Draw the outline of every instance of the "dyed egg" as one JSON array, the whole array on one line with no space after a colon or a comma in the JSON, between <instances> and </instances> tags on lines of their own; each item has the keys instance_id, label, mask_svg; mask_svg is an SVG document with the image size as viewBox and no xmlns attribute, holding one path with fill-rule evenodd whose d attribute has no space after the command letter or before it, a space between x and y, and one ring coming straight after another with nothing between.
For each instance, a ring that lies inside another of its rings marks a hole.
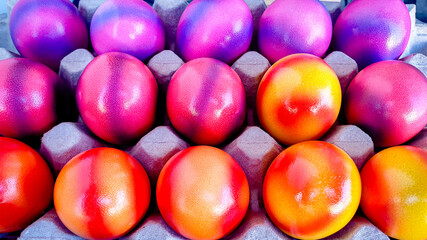
<instances>
[{"instance_id":1,"label":"dyed egg","mask_svg":"<svg viewBox=\"0 0 427 240\"><path fill-rule=\"evenodd\" d=\"M289 145L303 141L316 139L322 136L333 125L337 118L340 110L341 102L341 89L339 81L333 70L321 59L315 56L307 54L295 54L284 58L275 63L266 73L260 83L257 94L257 113L261 124L268 133L281 143Z\"/></svg>"},{"instance_id":2,"label":"dyed egg","mask_svg":"<svg viewBox=\"0 0 427 240\"><path fill-rule=\"evenodd\" d=\"M361 176L363 188L361 202L361 207L366 216L382 231L393 238L400 239L427 239L427 151L419 148L408 146L397 146L382 151L373 156L366 164L361 172Z\"/></svg>"},{"instance_id":3,"label":"dyed egg","mask_svg":"<svg viewBox=\"0 0 427 240\"><path fill-rule=\"evenodd\" d=\"M53 188L54 182L52 174L47 164L37 152L27 145L17 140L0 136L0 229L0 233L12 232L20 230L26 227L36 220L50 204L52 200Z\"/></svg>"},{"instance_id":4,"label":"dyed egg","mask_svg":"<svg viewBox=\"0 0 427 240\"><path fill-rule=\"evenodd\" d=\"M130 55L123 53L114 52L101 55L94 59L86 68L82 74L77 85L76 96L77 105L83 120L90 130L105 141L115 144L122 144L129 143L138 139L148 132L154 123L158 89L156 80L150 71L141 61Z\"/></svg>"},{"instance_id":5,"label":"dyed egg","mask_svg":"<svg viewBox=\"0 0 427 240\"><path fill-rule=\"evenodd\" d=\"M191 61L183 65L173 76L168 87L166 100L167 106L167 110L171 123L179 132L192 141L197 144L217 145L223 142L227 139L241 127L245 119L246 113L246 103L244 86L236 72L230 67L224 63L218 60L209 58L199 58Z\"/></svg>"},{"instance_id":6,"label":"dyed egg","mask_svg":"<svg viewBox=\"0 0 427 240\"><path fill-rule=\"evenodd\" d=\"M19 138L35 136L40 136L54 126L57 119L56 107L58 99L56 93L61 80L52 70L40 63L28 59L20 58L13 58L0 61L0 71L4 74L0 74L0 135L8 137Z\"/></svg>"},{"instance_id":7,"label":"dyed egg","mask_svg":"<svg viewBox=\"0 0 427 240\"><path fill-rule=\"evenodd\" d=\"M319 57L323 56L327 50L330 44L332 36L332 21L329 13L320 1L316 0L276 0L269 6L260 18L258 34L258 46L261 52L269 61L273 63L286 56L298 53L307 53L315 55Z\"/></svg>"},{"instance_id":8,"label":"dyed egg","mask_svg":"<svg viewBox=\"0 0 427 240\"><path fill-rule=\"evenodd\" d=\"M319 239L329 236L343 228L352 218L358 209L361 195L361 182L358 170L351 158L344 151L333 145L325 142L315 141L308 141L293 145L278 155L269 168L264 179L263 192L264 203L268 214L273 223L284 232L293 237L303 239Z\"/></svg>"},{"instance_id":9,"label":"dyed egg","mask_svg":"<svg viewBox=\"0 0 427 240\"><path fill-rule=\"evenodd\" d=\"M227 153L217 148L206 146L198 146L188 148L179 152L172 157L163 168L160 174L157 185L157 201L160 212L164 219L170 227L180 234L187 238L194 239L218 239L224 237L236 228L240 223L244 217L248 207L249 201L249 188L247 179L240 165Z\"/></svg>"},{"instance_id":10,"label":"dyed egg","mask_svg":"<svg viewBox=\"0 0 427 240\"><path fill-rule=\"evenodd\" d=\"M372 137L376 146L384 147L398 145L403 143L409 140L424 128L427 124L427 79L421 71L411 65L398 61L383 61L369 66L360 72L351 82L346 93L345 100L345 113L348 123L360 126L366 132Z\"/></svg>"},{"instance_id":11,"label":"dyed egg","mask_svg":"<svg viewBox=\"0 0 427 240\"><path fill-rule=\"evenodd\" d=\"M339 16L334 26L333 39L334 48L347 54L357 62L361 69L373 63L385 60L393 60L399 58L404 51L408 43L411 31L411 22L408 10L403 1L399 0L378 1L366 0L357 0L350 3Z\"/></svg>"},{"instance_id":12,"label":"dyed egg","mask_svg":"<svg viewBox=\"0 0 427 240\"><path fill-rule=\"evenodd\" d=\"M55 70L58 70L61 59L76 49L81 48L87 48L89 39L87 26L76 7L68 0L19 0L14 7L10 19L10 31L13 42L20 54L25 57L38 61L46 65Z\"/></svg>"},{"instance_id":13,"label":"dyed egg","mask_svg":"<svg viewBox=\"0 0 427 240\"><path fill-rule=\"evenodd\" d=\"M165 30L162 22L160 18L151 6L146 2L139 0L108 0L98 8L92 18L90 30L92 43L95 51L99 54L110 52L123 52L131 55L143 61L164 49L165 43Z\"/></svg>"},{"instance_id":14,"label":"dyed egg","mask_svg":"<svg viewBox=\"0 0 427 240\"><path fill-rule=\"evenodd\" d=\"M253 24L251 11L247 5L243 0L218 0L214 1L208 0L194 0L187 6L180 19L177 30L177 47L179 52L185 61L189 61L193 59L204 57L214 58L230 64L248 50L251 42L253 31Z\"/></svg>"},{"instance_id":15,"label":"dyed egg","mask_svg":"<svg viewBox=\"0 0 427 240\"><path fill-rule=\"evenodd\" d=\"M139 162L123 151L111 148L95 148L82 153L74 157L67 163L58 175L54 188L54 204L58 215L63 224L72 232L86 239L110 239L117 238L125 234L138 224L145 214L149 205L151 193L148 176Z\"/></svg>"}]
</instances>

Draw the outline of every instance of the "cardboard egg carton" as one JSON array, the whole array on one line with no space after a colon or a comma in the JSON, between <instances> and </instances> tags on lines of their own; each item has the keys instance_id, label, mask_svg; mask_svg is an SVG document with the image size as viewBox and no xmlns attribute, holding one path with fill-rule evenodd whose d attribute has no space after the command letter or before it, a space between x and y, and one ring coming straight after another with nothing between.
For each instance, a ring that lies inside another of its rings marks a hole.
<instances>
[{"instance_id":1,"label":"cardboard egg carton","mask_svg":"<svg viewBox=\"0 0 427 240\"><path fill-rule=\"evenodd\" d=\"M265 72L270 66L267 60L257 52L251 51L246 53L235 62L232 66L243 81L248 99L248 112L247 123L237 136L219 147L230 154L242 167L248 179L251 192L251 196L249 208L245 218L238 228L225 239L292 239L272 224L265 211L262 200L262 185L265 174L269 166L276 156L285 148L260 127L256 117L254 100L258 84ZM92 133L82 121L74 122L62 122L44 134L41 140L40 153L52 168L56 176L64 165L74 156L82 152L93 148L105 146L116 147L124 150L137 159L148 173L153 191L160 171L169 158L192 144L180 136L170 125L165 111L159 111L158 116L160 123L145 135L133 146L114 146L101 140ZM357 126L351 125L341 125L337 123L321 140L329 142L338 146L351 156L359 169L374 153L374 145L371 138ZM160 216L153 197L150 209L138 227L121 239L184 239L171 229ZM19 239L80 239L65 228L56 214L56 210L52 209L22 232ZM148 61L147 65L158 80L159 88L163 95L172 76L184 63L175 53L169 50L163 50ZM387 239L389 238L368 221L361 213L357 213L351 222L343 229L327 239ZM59 74L73 90L80 75L88 63L93 59L93 55L86 50L80 49L73 52L62 60ZM342 52L332 52L324 59L338 75L342 87L344 92L350 81L358 73L356 62ZM427 128L410 141L411 145L427 148ZM411 58L420 58L415 55Z\"/></svg>"},{"instance_id":2,"label":"cardboard egg carton","mask_svg":"<svg viewBox=\"0 0 427 240\"><path fill-rule=\"evenodd\" d=\"M138 160L147 172L154 192L158 176L162 168L171 156L193 144L178 134L170 124L166 113L164 100L169 82L172 76L185 62L174 53L176 28L180 17L188 3L184 0L156 0L153 6L165 24L167 44L165 50L155 55L146 63L158 81L159 89L159 99L156 126L132 146L114 146L101 140L92 133L80 119L76 122L64 122L60 123L44 134L41 140L39 152L50 165L55 176L72 157L84 151L98 147L106 146L119 148L126 151ZM274 226L266 214L262 200L262 184L267 169L276 156L285 148L260 127L256 114L256 94L259 83L270 65L267 59L255 51L248 51L231 65L240 77L244 85L247 99L247 119L243 128L235 137L219 147L230 154L242 167L248 179L251 195L248 211L243 221L235 231L224 239L292 239ZM353 125L347 125L341 116L332 129L321 139L336 145L350 155L360 170L365 162L374 154L375 149L371 138L358 127ZM61 223L54 209L51 209L36 221L18 234L12 234L9 238L30 239L82 239L72 233ZM158 212L154 198L152 198L150 209L138 226L121 239L184 239L167 225ZM422 54L427 54L427 25L415 20L415 5L408 5L414 27L411 36L411 40L403 60L417 67L427 75L427 57ZM78 80L86 66L94 59L94 55L86 49L78 49L66 56L61 62L59 75L69 87L69 91L74 94ZM365 218L359 211L346 227L326 239L390 239ZM344 94L350 82L359 71L356 62L342 52L332 52L323 59L333 68L338 77ZM80 0L79 9L89 25L94 12L106 0ZM252 13L255 26L266 7L273 1L253 0L245 0ZM427 149L427 127L407 144ZM334 22L341 12L342 2L324 2ZM4 49L0 49L0 60L19 56ZM413 54L415 50L421 53Z\"/></svg>"}]
</instances>

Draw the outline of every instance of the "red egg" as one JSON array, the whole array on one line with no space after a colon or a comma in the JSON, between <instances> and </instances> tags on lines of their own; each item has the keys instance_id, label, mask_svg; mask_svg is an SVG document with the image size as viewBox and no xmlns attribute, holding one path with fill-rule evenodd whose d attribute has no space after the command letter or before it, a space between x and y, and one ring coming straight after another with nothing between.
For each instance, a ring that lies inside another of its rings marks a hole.
<instances>
[{"instance_id":1,"label":"red egg","mask_svg":"<svg viewBox=\"0 0 427 240\"><path fill-rule=\"evenodd\" d=\"M179 132L192 141L197 144L217 145L223 142L239 129L245 120L246 110L245 90L240 78L234 70L224 63L218 60L209 58L199 58L191 61L183 65L173 76L170 82L167 93L167 110L171 123Z\"/></svg>"},{"instance_id":2,"label":"red egg","mask_svg":"<svg viewBox=\"0 0 427 240\"><path fill-rule=\"evenodd\" d=\"M20 138L34 136L40 136L54 126L58 118L56 110L59 98L56 94L58 88L61 81L57 74L47 67L40 63L28 59L20 58L13 58L0 61L0 70L2 73L0 76L0 135L16 138Z\"/></svg>"},{"instance_id":3,"label":"red egg","mask_svg":"<svg viewBox=\"0 0 427 240\"><path fill-rule=\"evenodd\" d=\"M407 141L413 137L425 127L427 123L427 79L421 71L411 65L398 61L383 61L369 66L360 72L351 82L346 93L345 100L345 112L347 120L350 124L358 125L373 138L375 145L383 147L398 145Z\"/></svg>"},{"instance_id":4,"label":"red egg","mask_svg":"<svg viewBox=\"0 0 427 240\"><path fill-rule=\"evenodd\" d=\"M188 148L175 154L166 164L160 173L157 185L157 202L161 214L169 226L182 235L187 238L194 239L218 239L224 237L237 227L244 217L249 203L249 188L247 179L240 165L227 153L217 148L208 146L198 146Z\"/></svg>"},{"instance_id":5,"label":"red egg","mask_svg":"<svg viewBox=\"0 0 427 240\"><path fill-rule=\"evenodd\" d=\"M78 83L76 93L76 99L79 110L83 120L90 130L105 141L116 144L122 144L134 141L141 137L148 132L154 123L158 89L157 83L153 75L147 67L139 59L127 54L114 52L101 55L94 59L86 68L82 74Z\"/></svg>"},{"instance_id":6,"label":"red egg","mask_svg":"<svg viewBox=\"0 0 427 240\"><path fill-rule=\"evenodd\" d=\"M54 187L54 200L55 208L60 219L69 230L78 235L87 239L114 239L124 235L139 223L148 209L151 194L149 178L141 164L131 156L123 151L111 148L95 148L82 153L74 157L66 164L59 174Z\"/></svg>"},{"instance_id":7,"label":"red egg","mask_svg":"<svg viewBox=\"0 0 427 240\"><path fill-rule=\"evenodd\" d=\"M0 136L0 233L6 233L20 230L26 227L38 218L52 201L53 187L54 182L52 174L47 164L37 152L25 144L17 140Z\"/></svg>"}]
</instances>

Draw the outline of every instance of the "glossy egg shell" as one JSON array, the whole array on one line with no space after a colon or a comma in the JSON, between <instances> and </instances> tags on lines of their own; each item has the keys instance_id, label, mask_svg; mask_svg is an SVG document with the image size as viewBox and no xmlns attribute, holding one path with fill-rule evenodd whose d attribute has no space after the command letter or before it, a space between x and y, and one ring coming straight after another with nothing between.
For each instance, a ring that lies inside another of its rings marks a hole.
<instances>
[{"instance_id":1,"label":"glossy egg shell","mask_svg":"<svg viewBox=\"0 0 427 240\"><path fill-rule=\"evenodd\" d=\"M19 0L13 8L10 18L10 33L15 46L22 56L38 61L46 65L55 70L58 70L61 59L76 49L81 48L87 48L89 39L87 26L76 7L68 0Z\"/></svg>"},{"instance_id":2,"label":"glossy egg shell","mask_svg":"<svg viewBox=\"0 0 427 240\"><path fill-rule=\"evenodd\" d=\"M285 150L273 161L266 174L263 187L263 198L268 215L275 225L287 234L293 237L303 239L318 239L326 237L340 230L352 219L358 208L361 195L361 182L358 170L351 158L344 151L333 145L325 142L315 141L308 141L293 145Z\"/></svg>"},{"instance_id":3,"label":"glossy egg shell","mask_svg":"<svg viewBox=\"0 0 427 240\"><path fill-rule=\"evenodd\" d=\"M403 1L399 0L380 1L362 0L358 0L350 3L339 16L334 27L333 38L333 45L336 50L344 52L358 63L359 67L363 68L373 63L385 60L391 60L398 59L405 49L409 41L411 30L411 22L408 10Z\"/></svg>"},{"instance_id":4,"label":"glossy egg shell","mask_svg":"<svg viewBox=\"0 0 427 240\"><path fill-rule=\"evenodd\" d=\"M238 163L227 153L219 149L208 146L198 146L188 148L177 153L166 163L160 174L157 185L157 202L161 214L169 226L177 232L187 238L194 239L218 239L225 236L236 228L244 217L249 203L249 188L246 176Z\"/></svg>"},{"instance_id":5,"label":"glossy egg shell","mask_svg":"<svg viewBox=\"0 0 427 240\"><path fill-rule=\"evenodd\" d=\"M157 83L153 75L147 67L138 59L128 54L114 52L101 55L94 59L86 68L82 74L77 85L76 96L77 105L83 120L90 130L105 141L116 144L125 144L136 140L148 132L154 123L157 100L158 88Z\"/></svg>"},{"instance_id":6,"label":"glossy egg shell","mask_svg":"<svg viewBox=\"0 0 427 240\"><path fill-rule=\"evenodd\" d=\"M52 70L40 63L28 59L20 58L13 58L0 61L0 70L3 74L0 75L0 135L8 137L19 138L35 136L40 136L54 126L58 118L56 108L58 97L57 99L56 93L59 87L61 80Z\"/></svg>"},{"instance_id":7,"label":"glossy egg shell","mask_svg":"<svg viewBox=\"0 0 427 240\"><path fill-rule=\"evenodd\" d=\"M317 0L276 0L269 6L260 18L258 34L258 46L261 52L269 61L273 63L286 56L298 53L307 53L322 57L329 47L332 37L332 21L329 13L323 5Z\"/></svg>"},{"instance_id":8,"label":"glossy egg shell","mask_svg":"<svg viewBox=\"0 0 427 240\"><path fill-rule=\"evenodd\" d=\"M366 164L361 171L361 176L363 188L361 203L361 207L366 216L381 230L391 237L398 239L427 239L427 151L423 149L409 146L397 146L382 151L373 156Z\"/></svg>"},{"instance_id":9,"label":"glossy egg shell","mask_svg":"<svg viewBox=\"0 0 427 240\"><path fill-rule=\"evenodd\" d=\"M0 233L12 232L20 230L26 227L36 220L50 204L52 200L53 188L54 183L52 174L47 164L41 156L34 150L27 145L17 140L5 137L0 137L0 229Z\"/></svg>"},{"instance_id":10,"label":"glossy egg shell","mask_svg":"<svg viewBox=\"0 0 427 240\"><path fill-rule=\"evenodd\" d=\"M148 176L139 162L123 151L111 148L95 148L82 153L72 158L64 167L58 175L54 188L54 205L60 219L69 230L83 238L92 239L110 239L117 238L125 234L138 224L145 214L149 205L151 192Z\"/></svg>"},{"instance_id":11,"label":"glossy egg shell","mask_svg":"<svg viewBox=\"0 0 427 240\"><path fill-rule=\"evenodd\" d=\"M218 60L209 58L199 58L191 61L183 65L173 76L168 87L166 100L167 104L167 110L171 123L179 132L192 141L197 144L217 145L223 142L239 129L245 120L246 112L246 103L244 86L236 72L230 67L224 63Z\"/></svg>"},{"instance_id":12,"label":"glossy egg shell","mask_svg":"<svg viewBox=\"0 0 427 240\"><path fill-rule=\"evenodd\" d=\"M272 66L266 73L261 81L258 89L256 102L257 108L257 113L262 126L268 133L281 143L288 145L307 140L313 140L322 136L333 125L337 118L340 110L341 102L341 91L340 84L336 75L332 69L321 59L315 56L307 54L294 54L281 59Z\"/></svg>"},{"instance_id":13,"label":"glossy egg shell","mask_svg":"<svg viewBox=\"0 0 427 240\"><path fill-rule=\"evenodd\" d=\"M252 15L250 9L243 0L218 0L214 1L208 0L194 0L187 6L180 19L177 30L177 43L178 51L185 61L189 61L193 59L204 57L214 58L230 64L248 50L252 39L253 29Z\"/></svg>"},{"instance_id":14,"label":"glossy egg shell","mask_svg":"<svg viewBox=\"0 0 427 240\"><path fill-rule=\"evenodd\" d=\"M346 92L344 109L347 120L350 124L358 125L373 138L375 145L383 147L401 144L409 140L424 128L427 123L427 79L422 72L410 65L399 61L383 61L369 66L360 72L351 82Z\"/></svg>"},{"instance_id":15,"label":"glossy egg shell","mask_svg":"<svg viewBox=\"0 0 427 240\"><path fill-rule=\"evenodd\" d=\"M91 22L90 33L93 46L97 54L101 54L109 52L122 52L130 54L143 61L164 49L165 43L165 31L163 23L158 15L148 3L140 0L109 0L102 4L96 11Z\"/></svg>"}]
</instances>

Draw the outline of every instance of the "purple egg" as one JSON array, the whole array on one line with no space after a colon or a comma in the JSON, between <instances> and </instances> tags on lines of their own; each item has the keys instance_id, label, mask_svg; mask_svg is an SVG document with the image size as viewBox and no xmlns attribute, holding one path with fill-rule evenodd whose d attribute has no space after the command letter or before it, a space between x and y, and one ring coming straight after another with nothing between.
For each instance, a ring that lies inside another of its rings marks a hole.
<instances>
[{"instance_id":1,"label":"purple egg","mask_svg":"<svg viewBox=\"0 0 427 240\"><path fill-rule=\"evenodd\" d=\"M345 8L338 18L334 28L333 41L334 48L345 53L354 59L358 64L361 69L373 63L385 60L391 60L398 59L404 51L408 43L411 31L411 22L408 10L404 3L400 0L383 0L379 1L365 0L355 0Z\"/></svg>"},{"instance_id":2,"label":"purple egg","mask_svg":"<svg viewBox=\"0 0 427 240\"><path fill-rule=\"evenodd\" d=\"M121 52L129 54L143 61L164 49L165 43L165 31L163 23L158 15L149 4L141 0L108 0L97 9L92 19L90 31L92 44L97 54L101 54L109 52Z\"/></svg>"},{"instance_id":3,"label":"purple egg","mask_svg":"<svg viewBox=\"0 0 427 240\"><path fill-rule=\"evenodd\" d=\"M83 19L74 5L69 0L20 0L13 9L10 19L10 31L12 39L17 49L21 55L27 58L38 61L46 65L55 70L58 70L61 59L76 49L81 48L87 48L88 44L88 29Z\"/></svg>"},{"instance_id":4,"label":"purple egg","mask_svg":"<svg viewBox=\"0 0 427 240\"><path fill-rule=\"evenodd\" d=\"M261 17L259 24L258 37L258 44L260 51L269 61L273 63L286 56L297 53L307 53L322 57L327 50L330 44L332 36L332 23L330 15L325 7L317 0L276 0L268 7Z\"/></svg>"},{"instance_id":5,"label":"purple egg","mask_svg":"<svg viewBox=\"0 0 427 240\"><path fill-rule=\"evenodd\" d=\"M208 57L217 59L230 64L248 50L251 42L253 31L253 26L252 15L248 6L243 0L195 0L189 4L182 15L178 25L177 34L177 49L186 62L197 58Z\"/></svg>"}]
</instances>

